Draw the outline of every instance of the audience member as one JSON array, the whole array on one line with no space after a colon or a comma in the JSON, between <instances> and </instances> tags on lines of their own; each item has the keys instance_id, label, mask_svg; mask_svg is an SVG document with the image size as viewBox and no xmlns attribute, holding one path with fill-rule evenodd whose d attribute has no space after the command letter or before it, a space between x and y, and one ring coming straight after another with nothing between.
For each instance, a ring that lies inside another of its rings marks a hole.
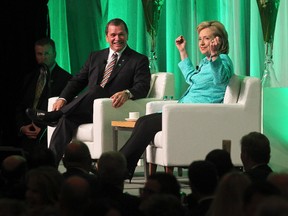
<instances>
[{"instance_id":1,"label":"audience member","mask_svg":"<svg viewBox=\"0 0 288 216\"><path fill-rule=\"evenodd\" d=\"M194 65L189 58L186 49L186 40L182 35L176 38L175 43L180 55L181 60L178 65L183 75L185 80L189 86L186 91L178 101L178 103L219 103L223 102L225 91L230 79L234 75L233 63L228 55L229 51L229 46L228 35L223 24L217 21L204 21L197 26L197 30L199 38L198 43L199 49L204 57L200 62L198 67ZM158 112L143 116L138 119L130 137L120 150L125 156L127 160L128 171L127 179L132 179L138 161L141 157L146 148L153 139L157 132L162 130L162 112ZM178 137L182 137L180 133Z\"/></svg>"},{"instance_id":2,"label":"audience member","mask_svg":"<svg viewBox=\"0 0 288 216\"><path fill-rule=\"evenodd\" d=\"M197 160L199 161L194 161L190 164L188 168L188 172L189 184L191 189L191 193L187 195L186 200L185 198L184 204L190 209L191 215L200 216L204 216L208 211L213 200L215 191L218 184L219 176L216 167L211 162L203 160Z\"/></svg>"},{"instance_id":3,"label":"audience member","mask_svg":"<svg viewBox=\"0 0 288 216\"><path fill-rule=\"evenodd\" d=\"M143 216L172 216L186 216L187 212L181 202L175 195L162 193L157 193L153 194L147 199L142 202L139 208Z\"/></svg>"},{"instance_id":4,"label":"audience member","mask_svg":"<svg viewBox=\"0 0 288 216\"><path fill-rule=\"evenodd\" d=\"M281 172L275 173L277 172L271 172L266 180L274 185L281 191L282 195L288 199L288 173L286 172Z\"/></svg>"},{"instance_id":5,"label":"audience member","mask_svg":"<svg viewBox=\"0 0 288 216\"><path fill-rule=\"evenodd\" d=\"M158 194L170 194L181 200L181 187L177 179L174 175L168 173L162 172L157 172L148 176L147 180L145 183L143 188L140 188L140 197L142 201L148 198L153 194L157 193Z\"/></svg>"},{"instance_id":6,"label":"audience member","mask_svg":"<svg viewBox=\"0 0 288 216\"><path fill-rule=\"evenodd\" d=\"M25 177L28 170L26 158L22 156L18 155L11 155L6 157L3 161L1 165L1 169L0 182L1 180L0 189L0 197L7 198L23 200L25 199L25 194L26 190L25 183Z\"/></svg>"},{"instance_id":7,"label":"audience member","mask_svg":"<svg viewBox=\"0 0 288 216\"><path fill-rule=\"evenodd\" d=\"M241 172L235 172L230 172L225 174L220 180L216 190L214 199L213 200L206 216L245 216L243 210L244 206L243 201L244 192L251 183L251 181L249 177Z\"/></svg>"},{"instance_id":8,"label":"audience member","mask_svg":"<svg viewBox=\"0 0 288 216\"><path fill-rule=\"evenodd\" d=\"M288 203L287 199L279 196L269 196L271 197L267 197L263 202L261 202L256 210L254 216L288 216Z\"/></svg>"},{"instance_id":9,"label":"audience member","mask_svg":"<svg viewBox=\"0 0 288 216\"><path fill-rule=\"evenodd\" d=\"M41 145L43 148L47 148L47 142L46 125L41 124L31 121L26 115L25 110L30 107L34 107L40 109L47 110L48 102L48 98L55 96L58 96L72 75L59 66L56 61L56 49L55 42L49 38L43 38L35 42L35 55L38 66L28 74L25 77L21 91L22 98L16 106L16 112L15 114L16 124L19 136L19 146L29 153L33 150L35 146ZM42 73L45 73L46 81L44 79L44 86L42 91L37 88L38 79L40 80Z\"/></svg>"},{"instance_id":10,"label":"audience member","mask_svg":"<svg viewBox=\"0 0 288 216\"><path fill-rule=\"evenodd\" d=\"M81 216L85 215L85 211L88 209L91 204L91 191L90 184L87 179L84 178L80 176L74 175L76 176L70 176L66 178L61 189L59 199L59 215L64 216ZM94 212L95 215L98 215L97 212Z\"/></svg>"},{"instance_id":11,"label":"audience member","mask_svg":"<svg viewBox=\"0 0 288 216\"><path fill-rule=\"evenodd\" d=\"M221 149L214 149L207 154L205 158L206 161L209 161L215 165L217 169L219 177L220 178L227 173L232 171L236 171L236 169L233 164L231 158L230 153L225 150Z\"/></svg>"},{"instance_id":12,"label":"audience member","mask_svg":"<svg viewBox=\"0 0 288 216\"><path fill-rule=\"evenodd\" d=\"M121 208L118 203L107 199L102 199L102 200L95 202L92 203L85 211L85 216L95 216L96 211L97 212L97 216L124 216L121 212ZM135 214L135 216L141 216L143 215L139 215Z\"/></svg>"},{"instance_id":13,"label":"audience member","mask_svg":"<svg viewBox=\"0 0 288 216\"><path fill-rule=\"evenodd\" d=\"M111 205L116 207L120 210L121 214L126 216L133 215L139 215L139 211L140 199L138 196L129 194L130 193L124 193L124 178L126 174L127 170L127 165L126 159L122 153L114 151L108 151L103 153L102 154L97 163L99 185L97 193L94 194L96 195L95 199L98 204L103 202L104 206L107 206L107 201Z\"/></svg>"},{"instance_id":14,"label":"audience member","mask_svg":"<svg viewBox=\"0 0 288 216\"><path fill-rule=\"evenodd\" d=\"M56 159L54 154L52 150L47 148L44 148L40 146L36 146L33 151L29 154L27 156L28 169L33 169L42 166L51 166L57 168L56 163Z\"/></svg>"},{"instance_id":15,"label":"audience member","mask_svg":"<svg viewBox=\"0 0 288 216\"><path fill-rule=\"evenodd\" d=\"M86 179L91 183L91 187L95 186L97 183L97 175L95 175L95 169L97 168L92 168L92 160L90 152L88 146L84 143L78 140L73 139L67 146L66 146L63 159L63 164L66 169L66 171L62 173L65 179L71 176L76 175L80 176ZM93 171L94 173L92 173L92 169Z\"/></svg>"},{"instance_id":16,"label":"audience member","mask_svg":"<svg viewBox=\"0 0 288 216\"><path fill-rule=\"evenodd\" d=\"M267 181L261 181L257 182L253 182L248 186L244 192L243 200L244 206L244 216L255 216L257 210L261 204L262 203L269 197L275 196L279 196L282 194L281 193L277 187Z\"/></svg>"},{"instance_id":17,"label":"audience member","mask_svg":"<svg viewBox=\"0 0 288 216\"><path fill-rule=\"evenodd\" d=\"M0 215L3 216L27 216L26 207L26 206L23 200L19 200L11 198L0 198Z\"/></svg>"},{"instance_id":18,"label":"audience member","mask_svg":"<svg viewBox=\"0 0 288 216\"><path fill-rule=\"evenodd\" d=\"M266 181L267 178L269 174L273 172L269 165L268 164L270 160L270 143L268 138L263 134L259 132L250 132L249 134L245 135L241 138L241 158L243 165L244 169L244 173L248 175L251 179L253 182Z\"/></svg>"},{"instance_id":19,"label":"audience member","mask_svg":"<svg viewBox=\"0 0 288 216\"><path fill-rule=\"evenodd\" d=\"M26 193L26 203L28 208L29 216L38 216L42 213L48 211L53 212L54 208L56 213L57 211L56 205L59 200L58 200L63 183L64 178L60 172L55 168L50 166L42 167L38 167L34 169L29 170L26 176L26 184L27 188Z\"/></svg>"},{"instance_id":20,"label":"audience member","mask_svg":"<svg viewBox=\"0 0 288 216\"><path fill-rule=\"evenodd\" d=\"M75 130L80 124L89 123L93 122L93 100L99 98L112 98L112 107L119 108L129 99L133 100L146 97L149 91L151 78L148 57L133 50L127 45L128 37L128 28L126 24L123 20L117 18L109 21L106 26L105 32L107 41L111 47L92 53L88 58L84 66L78 74L71 79L59 96L58 100L54 103L52 112L45 112L45 110L33 109L28 109L27 114L33 121L47 124L58 123L52 135L49 147L53 150L56 155L58 165L61 160L66 146L72 140Z\"/></svg>"}]
</instances>

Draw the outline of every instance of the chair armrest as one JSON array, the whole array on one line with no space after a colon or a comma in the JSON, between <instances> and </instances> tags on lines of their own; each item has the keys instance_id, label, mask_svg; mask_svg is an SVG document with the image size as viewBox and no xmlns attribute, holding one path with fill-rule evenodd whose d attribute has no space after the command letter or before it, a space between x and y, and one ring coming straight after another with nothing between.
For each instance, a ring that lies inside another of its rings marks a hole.
<instances>
[{"instance_id":1,"label":"chair armrest","mask_svg":"<svg viewBox=\"0 0 288 216\"><path fill-rule=\"evenodd\" d=\"M47 110L50 111L52 111L53 105L59 97L57 95L56 97L52 97L48 99L48 106Z\"/></svg>"},{"instance_id":2,"label":"chair armrest","mask_svg":"<svg viewBox=\"0 0 288 216\"><path fill-rule=\"evenodd\" d=\"M124 103L121 107L117 108L112 107L112 99L106 98L99 99L95 99L93 107L93 134L94 144L97 148L94 149L94 155L96 155L96 158L99 158L102 152L109 151L113 150L113 136L111 124L112 121L125 121L125 118L129 118L129 112L139 112L141 116L145 115L146 108L146 104L151 101L160 100L157 98L146 98L134 100L129 100ZM121 137L119 134L118 143L118 149L120 149L122 145L126 142L132 132L121 132Z\"/></svg>"},{"instance_id":3,"label":"chair armrest","mask_svg":"<svg viewBox=\"0 0 288 216\"><path fill-rule=\"evenodd\" d=\"M47 129L47 146L48 148L50 144L50 140L52 135L55 128L56 127L52 127L48 126ZM53 105L59 97L57 95L56 97L52 97L48 99L48 105L47 109L48 111L52 111Z\"/></svg>"},{"instance_id":4,"label":"chair armrest","mask_svg":"<svg viewBox=\"0 0 288 216\"><path fill-rule=\"evenodd\" d=\"M101 113L105 114L109 113L110 116L107 117L109 117L113 120L117 120L121 121L129 117L129 112L139 112L141 117L142 116L146 114L146 104L153 101L158 101L161 99L155 98L146 98L134 100L129 100L124 103L121 107L117 108L112 107L112 99L106 98L100 98L102 99L98 99L94 100L93 115L93 122L98 121L102 118L102 121L104 117L107 121L107 119L106 115L105 118Z\"/></svg>"},{"instance_id":5,"label":"chair armrest","mask_svg":"<svg viewBox=\"0 0 288 216\"><path fill-rule=\"evenodd\" d=\"M166 100L168 101L158 100L160 101L156 101L148 102L146 105L146 114L149 114L158 112L162 111L163 106L169 104L174 104L178 102L177 100Z\"/></svg>"}]
</instances>

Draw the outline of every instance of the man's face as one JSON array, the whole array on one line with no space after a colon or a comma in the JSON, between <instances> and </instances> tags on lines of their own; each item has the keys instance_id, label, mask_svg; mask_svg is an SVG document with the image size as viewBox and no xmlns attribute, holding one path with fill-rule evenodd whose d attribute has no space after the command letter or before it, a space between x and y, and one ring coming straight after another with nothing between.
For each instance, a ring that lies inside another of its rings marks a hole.
<instances>
[{"instance_id":1,"label":"man's face","mask_svg":"<svg viewBox=\"0 0 288 216\"><path fill-rule=\"evenodd\" d=\"M106 35L106 41L110 44L110 48L114 51L118 52L120 51L126 46L128 38L128 35L123 25L116 26L114 25L109 25L108 28L108 32Z\"/></svg>"},{"instance_id":2,"label":"man's face","mask_svg":"<svg viewBox=\"0 0 288 216\"><path fill-rule=\"evenodd\" d=\"M56 54L53 49L51 45L48 44L43 46L37 45L35 46L35 50L36 60L38 64L44 63L50 68L55 62Z\"/></svg>"}]
</instances>

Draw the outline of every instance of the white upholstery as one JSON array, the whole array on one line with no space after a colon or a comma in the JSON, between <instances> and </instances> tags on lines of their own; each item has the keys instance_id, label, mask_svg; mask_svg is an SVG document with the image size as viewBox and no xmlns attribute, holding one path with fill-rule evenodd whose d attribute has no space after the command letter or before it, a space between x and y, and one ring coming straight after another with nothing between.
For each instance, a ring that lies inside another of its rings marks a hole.
<instances>
[{"instance_id":1,"label":"white upholstery","mask_svg":"<svg viewBox=\"0 0 288 216\"><path fill-rule=\"evenodd\" d=\"M162 100L163 96L168 95L174 96L174 76L172 73L164 72L159 72L151 75L151 88L147 97L147 98L135 100L128 100L122 107L118 108L112 108L112 100L108 98L103 98L94 100L93 123L87 124L83 124L79 126L76 134L76 138L84 142L88 145L91 155L93 159L98 159L103 152L113 150L111 121L116 120L123 120L128 117L128 113L134 111L140 112L140 116L145 115L146 109L146 104L151 101ZM118 138L118 149L122 146L130 136L131 132L120 131ZM52 110L52 105L57 98L58 97L54 97L49 99L48 110ZM48 145L49 145L51 136L53 132L54 128L48 126Z\"/></svg>"},{"instance_id":2,"label":"white upholstery","mask_svg":"<svg viewBox=\"0 0 288 216\"><path fill-rule=\"evenodd\" d=\"M147 162L150 163L167 167L187 167L192 161L196 160L205 159L206 154L210 151L217 148L222 148L222 140L231 140L231 156L232 160L235 165L242 165L240 157L240 140L242 136L252 131L261 131L261 86L259 78L247 77L242 77L234 75L229 84L226 91L224 102L220 104L179 104L174 101L167 101L149 102L146 106L146 114L153 113L162 109L162 131L158 132L155 137L153 142L147 147L146 152Z\"/></svg>"}]
</instances>

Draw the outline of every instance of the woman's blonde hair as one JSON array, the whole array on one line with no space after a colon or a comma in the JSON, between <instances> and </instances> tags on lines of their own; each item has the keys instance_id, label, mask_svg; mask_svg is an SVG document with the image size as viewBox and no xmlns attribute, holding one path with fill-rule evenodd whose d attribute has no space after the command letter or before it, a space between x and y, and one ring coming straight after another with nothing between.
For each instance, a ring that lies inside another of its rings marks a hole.
<instances>
[{"instance_id":1,"label":"woman's blonde hair","mask_svg":"<svg viewBox=\"0 0 288 216\"><path fill-rule=\"evenodd\" d=\"M223 24L218 21L212 20L214 21L206 21L202 22L197 26L197 30L198 34L204 29L206 28L210 28L214 33L215 38L217 35L220 39L220 47L219 49L220 53L227 54L229 53L229 47L228 34Z\"/></svg>"}]
</instances>

